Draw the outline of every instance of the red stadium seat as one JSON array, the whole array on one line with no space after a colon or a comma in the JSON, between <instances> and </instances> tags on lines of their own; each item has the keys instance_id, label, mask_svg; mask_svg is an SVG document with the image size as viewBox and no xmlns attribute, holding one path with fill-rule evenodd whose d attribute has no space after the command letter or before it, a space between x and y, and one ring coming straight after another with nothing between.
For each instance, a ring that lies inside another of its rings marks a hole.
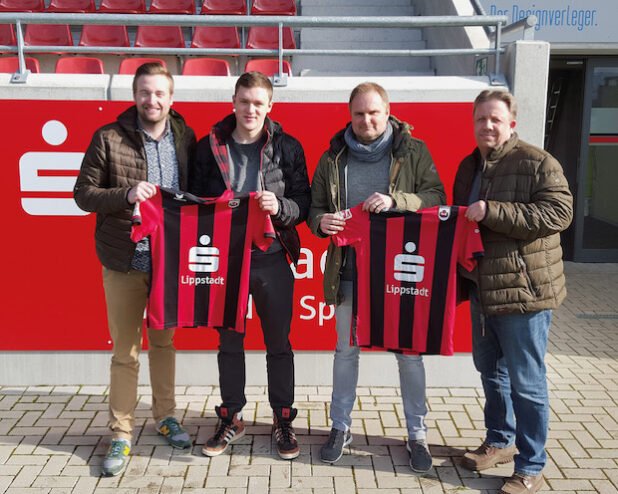
<instances>
[{"instance_id":1,"label":"red stadium seat","mask_svg":"<svg viewBox=\"0 0 618 494\"><path fill-rule=\"evenodd\" d=\"M296 15L296 7L295 0L253 0L251 11L251 15Z\"/></svg>"},{"instance_id":2,"label":"red stadium seat","mask_svg":"<svg viewBox=\"0 0 618 494\"><path fill-rule=\"evenodd\" d=\"M254 71L260 72L268 76L273 76L279 73L279 61L276 59L255 59L247 62L245 66L245 72ZM283 59L283 72L289 76L292 76L292 72L291 67L289 62Z\"/></svg>"},{"instance_id":3,"label":"red stadium seat","mask_svg":"<svg viewBox=\"0 0 618 494\"><path fill-rule=\"evenodd\" d=\"M155 58L145 58L137 57L135 58L127 58L122 60L120 64L118 74L125 74L134 75L138 67L145 63L153 62L157 62L161 63L166 68L166 64L164 60Z\"/></svg>"},{"instance_id":4,"label":"red stadium seat","mask_svg":"<svg viewBox=\"0 0 618 494\"><path fill-rule=\"evenodd\" d=\"M125 47L129 47L130 43L126 26L122 25L85 25L84 24L79 42L79 46L86 46L93 47L98 46Z\"/></svg>"},{"instance_id":5,"label":"red stadium seat","mask_svg":"<svg viewBox=\"0 0 618 494\"><path fill-rule=\"evenodd\" d=\"M45 10L44 0L0 0L0 11L7 12L41 12Z\"/></svg>"},{"instance_id":6,"label":"red stadium seat","mask_svg":"<svg viewBox=\"0 0 618 494\"><path fill-rule=\"evenodd\" d=\"M195 28L191 44L191 48L241 48L240 40L237 28L232 26L197 26Z\"/></svg>"},{"instance_id":7,"label":"red stadium seat","mask_svg":"<svg viewBox=\"0 0 618 494\"><path fill-rule=\"evenodd\" d=\"M279 41L278 27L257 27L255 26L250 28L247 40L247 48L254 49L278 49ZM283 48L288 49L295 49L296 47L292 30L290 27L283 27Z\"/></svg>"},{"instance_id":8,"label":"red stadium seat","mask_svg":"<svg viewBox=\"0 0 618 494\"><path fill-rule=\"evenodd\" d=\"M63 57L58 59L55 69L55 73L74 74L104 74L103 62L100 59L92 57L85 57L77 56L75 57Z\"/></svg>"},{"instance_id":9,"label":"red stadium seat","mask_svg":"<svg viewBox=\"0 0 618 494\"><path fill-rule=\"evenodd\" d=\"M0 73L14 73L19 70L19 61L18 57L0 57ZM26 57L25 60L26 64L26 68L33 73L40 73L40 69L38 60L34 58L30 57Z\"/></svg>"},{"instance_id":10,"label":"red stadium seat","mask_svg":"<svg viewBox=\"0 0 618 494\"><path fill-rule=\"evenodd\" d=\"M247 14L246 1L244 0L204 0L202 4L201 14L233 15L243 15Z\"/></svg>"},{"instance_id":11,"label":"red stadium seat","mask_svg":"<svg viewBox=\"0 0 618 494\"><path fill-rule=\"evenodd\" d=\"M42 24L28 24L25 31L24 44L32 46L41 46L45 45L54 46L73 46L73 40L70 29L68 25Z\"/></svg>"},{"instance_id":12,"label":"red stadium seat","mask_svg":"<svg viewBox=\"0 0 618 494\"><path fill-rule=\"evenodd\" d=\"M194 76L198 75L209 76L230 76L230 68L228 62L222 59L202 58L194 58L186 60L183 66L182 75L189 75Z\"/></svg>"},{"instance_id":13,"label":"red stadium seat","mask_svg":"<svg viewBox=\"0 0 618 494\"><path fill-rule=\"evenodd\" d=\"M185 43L181 27L179 26L138 26L134 47L160 47L185 48Z\"/></svg>"},{"instance_id":14,"label":"red stadium seat","mask_svg":"<svg viewBox=\"0 0 618 494\"><path fill-rule=\"evenodd\" d=\"M149 11L150 13L171 14L196 14L195 0L152 0Z\"/></svg>"},{"instance_id":15,"label":"red stadium seat","mask_svg":"<svg viewBox=\"0 0 618 494\"><path fill-rule=\"evenodd\" d=\"M124 13L137 14L146 12L145 0L101 0L99 7L99 12L103 13Z\"/></svg>"},{"instance_id":16,"label":"red stadium seat","mask_svg":"<svg viewBox=\"0 0 618 494\"><path fill-rule=\"evenodd\" d=\"M92 13L96 12L96 8L94 0L51 0L50 4L47 10L49 12L59 12L82 13Z\"/></svg>"},{"instance_id":17,"label":"red stadium seat","mask_svg":"<svg viewBox=\"0 0 618 494\"><path fill-rule=\"evenodd\" d=\"M0 24L0 45L9 45L13 46L17 44L15 34L14 28L12 24Z\"/></svg>"}]
</instances>

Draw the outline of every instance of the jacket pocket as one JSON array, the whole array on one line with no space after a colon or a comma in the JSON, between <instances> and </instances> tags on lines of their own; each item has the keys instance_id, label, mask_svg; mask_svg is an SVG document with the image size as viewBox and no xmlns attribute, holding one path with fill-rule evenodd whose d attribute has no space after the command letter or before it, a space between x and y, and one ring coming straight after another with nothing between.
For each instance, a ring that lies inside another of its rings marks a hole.
<instances>
[{"instance_id":1,"label":"jacket pocket","mask_svg":"<svg viewBox=\"0 0 618 494\"><path fill-rule=\"evenodd\" d=\"M522 275L526 283L527 288L533 298L537 297L533 284L528 272L527 266L521 254L518 254L518 260L521 269Z\"/></svg>"}]
</instances>

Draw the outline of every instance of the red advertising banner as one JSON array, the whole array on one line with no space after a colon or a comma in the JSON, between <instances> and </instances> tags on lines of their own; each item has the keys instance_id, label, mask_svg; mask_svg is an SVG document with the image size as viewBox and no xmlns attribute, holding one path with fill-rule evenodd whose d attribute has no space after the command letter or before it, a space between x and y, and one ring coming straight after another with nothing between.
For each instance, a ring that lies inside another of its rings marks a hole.
<instances>
[{"instance_id":1,"label":"red advertising banner","mask_svg":"<svg viewBox=\"0 0 618 494\"><path fill-rule=\"evenodd\" d=\"M5 265L3 277L0 350L111 350L111 341L108 333L100 264L95 254L93 233L95 215L79 210L72 199L72 189L85 151L95 130L110 121L129 106L130 102L31 101L3 100L4 116L0 123L0 133L3 137L2 162L6 184L0 199L3 237L0 247ZM414 126L413 136L425 140L431 152L450 199L453 180L459 161L474 148L470 103L392 103L391 113ZM303 249L300 262L295 272L295 304L291 339L295 350L333 350L335 345L334 308L324 303L322 291L322 272L328 240L315 238L304 224L299 227ZM300 140L305 150L310 178L333 134L348 122L349 115L346 103L275 103L271 116L283 125L284 130ZM200 138L207 134L212 125L231 111L232 103L193 102L173 104ZM178 329L175 338L177 348L187 350L215 350L218 343L217 333L209 329ZM460 352L471 351L468 305L458 307L455 349ZM250 308L245 342L247 349L264 349L262 336L255 310Z\"/></svg>"}]
</instances>

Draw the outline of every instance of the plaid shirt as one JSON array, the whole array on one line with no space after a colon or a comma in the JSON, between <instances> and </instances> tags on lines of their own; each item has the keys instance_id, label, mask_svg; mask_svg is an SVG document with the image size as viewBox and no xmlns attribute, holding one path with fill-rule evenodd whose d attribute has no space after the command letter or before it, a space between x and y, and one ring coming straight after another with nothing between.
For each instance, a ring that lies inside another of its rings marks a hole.
<instances>
[{"instance_id":1,"label":"plaid shirt","mask_svg":"<svg viewBox=\"0 0 618 494\"><path fill-rule=\"evenodd\" d=\"M178 163L175 150L173 133L171 131L169 120L166 120L166 127L162 138L158 141L152 138L137 120L137 127L143 138L144 148L147 160L147 181L153 184L165 187L178 189L179 185L178 174ZM151 269L150 242L148 236L137 243L135 253L131 264L131 268L148 273Z\"/></svg>"}]
</instances>

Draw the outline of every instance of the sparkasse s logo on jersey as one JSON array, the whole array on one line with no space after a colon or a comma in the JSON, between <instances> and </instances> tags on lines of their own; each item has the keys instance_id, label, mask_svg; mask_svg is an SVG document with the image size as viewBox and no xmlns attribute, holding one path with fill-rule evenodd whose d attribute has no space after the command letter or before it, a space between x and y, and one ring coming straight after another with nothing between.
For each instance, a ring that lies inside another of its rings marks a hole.
<instances>
[{"instance_id":1,"label":"sparkasse s logo on jersey","mask_svg":"<svg viewBox=\"0 0 618 494\"><path fill-rule=\"evenodd\" d=\"M91 214L80 209L74 201L72 193L84 154L83 152L27 152L20 157L19 164L20 188L22 193L21 204L22 208L27 214L37 216L82 216ZM42 126L42 136L44 141L52 146L58 146L66 141L68 134L66 126L58 120L50 120Z\"/></svg>"},{"instance_id":2,"label":"sparkasse s logo on jersey","mask_svg":"<svg viewBox=\"0 0 618 494\"><path fill-rule=\"evenodd\" d=\"M199 245L191 248L189 251L188 262L188 269L195 273L213 273L219 270L220 250L213 246L208 246L211 241L210 235L201 235L199 239ZM222 285L226 284L222 276L217 277L207 276L191 276L183 275L181 278L181 283L191 285L200 285L204 284L209 285L213 284Z\"/></svg>"},{"instance_id":3,"label":"sparkasse s logo on jersey","mask_svg":"<svg viewBox=\"0 0 618 494\"><path fill-rule=\"evenodd\" d=\"M189 269L194 272L214 272L218 270L219 266L219 256L220 252L218 248L214 247L207 247L211 240L211 238L207 235L202 235L199 239L200 246L192 247L189 252Z\"/></svg>"},{"instance_id":4,"label":"sparkasse s logo on jersey","mask_svg":"<svg viewBox=\"0 0 618 494\"><path fill-rule=\"evenodd\" d=\"M417 248L415 242L407 242L404 247L405 253L399 254L394 257L394 272L393 276L397 281L411 283L418 283L422 281L424 277L425 267L425 257L413 254ZM394 284L390 284L386 286L386 293L398 295L429 296L429 290L426 288L418 288L411 286L398 286Z\"/></svg>"}]
</instances>

